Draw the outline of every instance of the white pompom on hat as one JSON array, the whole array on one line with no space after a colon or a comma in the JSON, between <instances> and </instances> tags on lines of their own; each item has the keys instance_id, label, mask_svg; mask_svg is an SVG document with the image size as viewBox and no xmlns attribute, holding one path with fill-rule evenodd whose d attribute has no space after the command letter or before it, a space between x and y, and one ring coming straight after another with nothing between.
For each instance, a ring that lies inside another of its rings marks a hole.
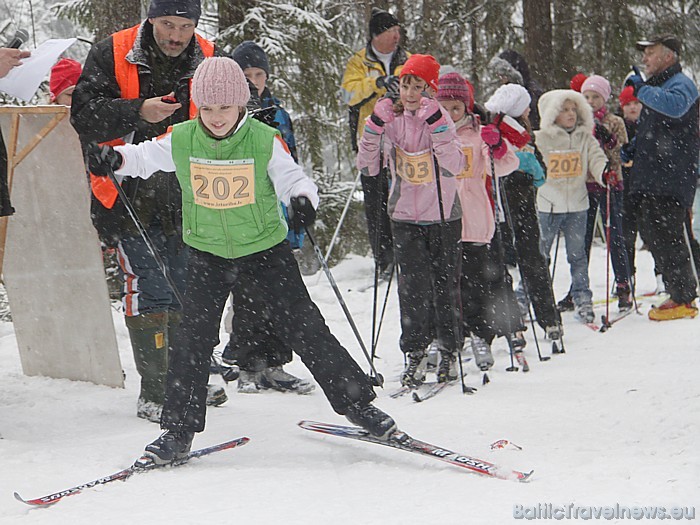
<instances>
[{"instance_id":1,"label":"white pompom on hat","mask_svg":"<svg viewBox=\"0 0 700 525\"><path fill-rule=\"evenodd\" d=\"M192 99L197 107L215 105L247 106L250 96L250 90L249 85L241 68L233 59L226 57L213 57L205 59L197 68L192 79Z\"/></svg>"},{"instance_id":2,"label":"white pompom on hat","mask_svg":"<svg viewBox=\"0 0 700 525\"><path fill-rule=\"evenodd\" d=\"M486 109L492 113L502 113L514 118L520 117L530 105L531 101L531 97L527 90L520 84L503 84L497 89L485 104Z\"/></svg>"}]
</instances>

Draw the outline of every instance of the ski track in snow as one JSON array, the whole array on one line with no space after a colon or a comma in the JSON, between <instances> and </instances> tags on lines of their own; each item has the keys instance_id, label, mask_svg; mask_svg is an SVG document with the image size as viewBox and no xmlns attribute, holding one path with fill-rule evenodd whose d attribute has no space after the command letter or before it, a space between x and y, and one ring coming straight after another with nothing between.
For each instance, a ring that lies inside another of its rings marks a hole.
<instances>
[{"instance_id":1,"label":"ski track in snow","mask_svg":"<svg viewBox=\"0 0 700 525\"><path fill-rule=\"evenodd\" d=\"M604 334L595 333L564 313L566 354L539 363L530 329L525 352L532 370L528 374L505 372L510 360L504 339L494 343L495 367L488 373L492 382L484 387L473 360L466 364L466 383L479 389L476 395L463 396L459 388L451 388L425 403L414 403L409 396L390 400L404 362L398 348L399 320L394 282L378 348L377 368L386 377L386 388L378 391L377 404L394 416L402 429L419 439L519 470L536 470L531 481L525 484L484 478L436 461L390 449L305 432L295 425L301 418L345 424L329 407L319 388L309 397L275 393L236 394L235 384L228 385L229 403L209 410L207 428L194 439L196 448L247 435L252 440L247 446L198 459L176 469L156 471L90 490L45 509L32 509L14 500L13 490L30 499L114 473L131 464L159 433L157 426L134 417L139 384L122 315L114 312L121 358L126 375L126 389L23 375L11 323L0 323L0 523L81 525L98 523L171 524L227 523L344 524L505 524L513 522L513 505L555 504L696 506L700 492L700 381L700 319L654 323L645 318L651 299L642 306L643 316L632 314ZM352 291L373 277L371 259L353 256L331 270L369 348L373 293ZM304 278L332 330L365 370L368 366L324 275ZM605 250L594 244L590 269L594 299L605 298ZM638 252L638 293L655 288L650 253ZM555 297L560 298L569 286L568 266L562 241L555 284ZM490 451L490 443L505 438L524 448ZM307 378L311 376L296 357L288 371ZM537 329L543 355L550 355L551 347ZM597 306L596 323L606 308Z\"/></svg>"}]
</instances>

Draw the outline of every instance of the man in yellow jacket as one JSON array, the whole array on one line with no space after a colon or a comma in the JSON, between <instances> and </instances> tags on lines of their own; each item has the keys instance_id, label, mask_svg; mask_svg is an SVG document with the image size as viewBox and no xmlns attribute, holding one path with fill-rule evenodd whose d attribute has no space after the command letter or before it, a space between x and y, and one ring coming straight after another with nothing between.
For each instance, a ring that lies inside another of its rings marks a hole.
<instances>
[{"instance_id":1,"label":"man in yellow jacket","mask_svg":"<svg viewBox=\"0 0 700 525\"><path fill-rule=\"evenodd\" d=\"M377 101L385 95L398 97L399 81L398 76L409 55L399 46L400 36L400 22L393 14L373 7L369 24L370 39L365 48L355 53L348 62L342 81L342 92L349 107L349 121L353 150L357 152L357 144L364 128L362 124L372 112ZM383 278L387 278L393 270L393 252L389 218L386 210L388 191L388 178L383 174L379 177L361 177L370 242L376 263Z\"/></svg>"}]
</instances>

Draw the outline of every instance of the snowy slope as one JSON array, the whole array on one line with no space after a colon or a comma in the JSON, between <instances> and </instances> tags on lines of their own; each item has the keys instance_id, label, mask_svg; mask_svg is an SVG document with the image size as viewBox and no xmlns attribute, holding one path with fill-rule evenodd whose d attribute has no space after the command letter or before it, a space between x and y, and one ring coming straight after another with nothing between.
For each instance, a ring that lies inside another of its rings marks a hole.
<instances>
[{"instance_id":1,"label":"snowy slope","mask_svg":"<svg viewBox=\"0 0 700 525\"><path fill-rule=\"evenodd\" d=\"M536 469L529 484L483 478L445 464L382 447L308 433L295 427L301 418L341 423L319 391L305 397L275 393L235 395L235 385L228 387L230 402L209 412L207 430L194 440L197 448L246 434L252 440L246 447L197 460L176 469L153 472L84 492L46 509L31 509L12 499L13 490L31 499L115 472L130 464L158 433L157 427L134 417L138 383L121 314L113 314L127 380L125 391L80 382L23 377L11 324L0 324L0 497L0 523L141 524L255 523L414 524L512 524L513 505L553 504L690 506L700 504L700 381L700 319L654 324L643 316L631 315L605 334L595 333L565 314L567 353L539 363L530 331L526 353L532 369L529 374L505 372L508 358L504 341L497 342L491 384L481 387L479 371L469 362L467 384L479 387L478 394L465 397L456 386L420 405L405 397L393 401L387 394L396 387L403 360L397 346L399 333L397 300L393 289L379 348L378 368L386 376L388 388L379 392L378 404L393 415L403 429L423 440L522 470ZM372 292L351 291L371 279L371 260L353 257L332 270L366 340L370 337ZM333 331L365 368L361 352L324 276L312 276L305 279ZM595 245L590 266L595 300L605 297L605 251ZM639 252L639 292L654 289L649 253ZM559 298L569 286L562 241L554 292ZM505 438L524 448L490 451L490 443ZM302 364L295 360L289 371L309 377ZM642 308L645 313L652 302L647 298ZM543 354L550 350L541 340Z\"/></svg>"}]
</instances>

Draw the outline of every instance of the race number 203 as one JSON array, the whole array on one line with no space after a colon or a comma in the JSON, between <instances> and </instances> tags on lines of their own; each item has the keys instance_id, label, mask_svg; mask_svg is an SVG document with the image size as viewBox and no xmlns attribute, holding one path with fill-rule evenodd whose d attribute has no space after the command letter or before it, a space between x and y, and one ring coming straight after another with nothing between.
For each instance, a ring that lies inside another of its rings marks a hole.
<instances>
[{"instance_id":1,"label":"race number 203","mask_svg":"<svg viewBox=\"0 0 700 525\"><path fill-rule=\"evenodd\" d=\"M233 160L218 160L190 158L190 180L196 204L207 208L222 209L234 208L255 203L255 172L253 159Z\"/></svg>"}]
</instances>

